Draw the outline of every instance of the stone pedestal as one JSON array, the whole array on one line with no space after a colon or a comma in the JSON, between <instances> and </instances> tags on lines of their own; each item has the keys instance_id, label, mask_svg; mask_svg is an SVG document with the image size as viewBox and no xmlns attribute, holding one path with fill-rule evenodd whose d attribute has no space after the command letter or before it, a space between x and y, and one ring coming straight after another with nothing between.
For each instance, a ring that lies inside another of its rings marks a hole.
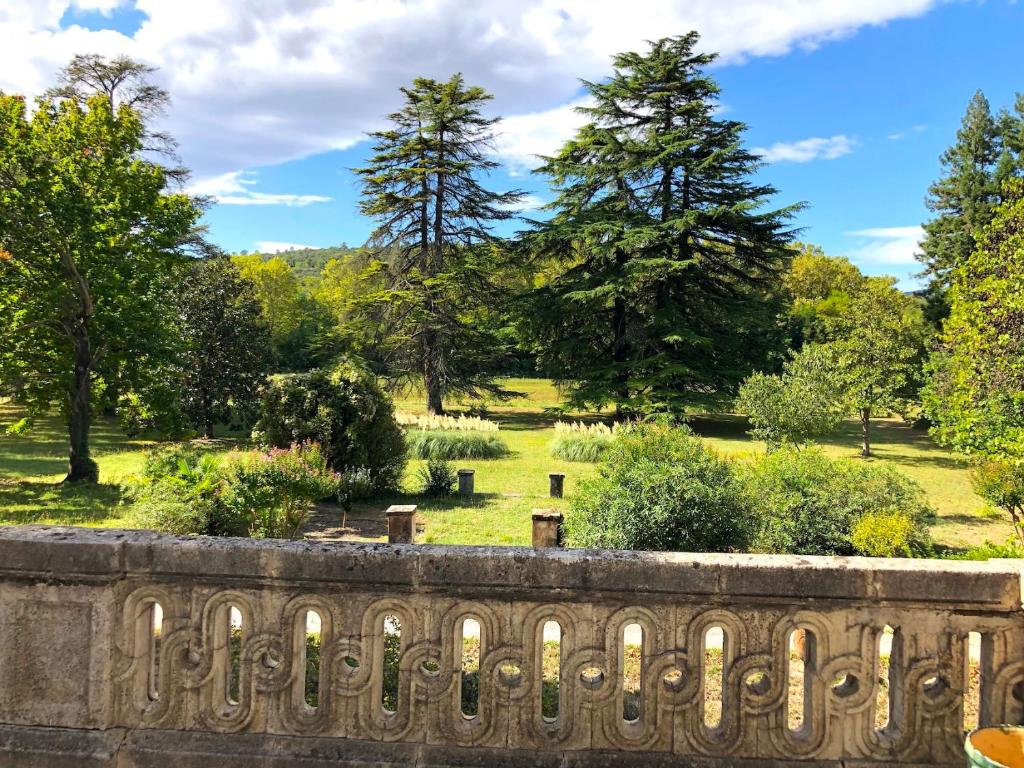
<instances>
[{"instance_id":1,"label":"stone pedestal","mask_svg":"<svg viewBox=\"0 0 1024 768\"><path fill-rule=\"evenodd\" d=\"M533 523L532 532L532 544L534 548L555 547L562 547L562 525L563 517L562 513L552 510L537 509L533 511L532 519Z\"/></svg>"},{"instance_id":2,"label":"stone pedestal","mask_svg":"<svg viewBox=\"0 0 1024 768\"><path fill-rule=\"evenodd\" d=\"M416 505L392 505L385 513L388 526L388 542L399 544L415 544L415 519L417 509Z\"/></svg>"},{"instance_id":3,"label":"stone pedestal","mask_svg":"<svg viewBox=\"0 0 1024 768\"><path fill-rule=\"evenodd\" d=\"M460 469L458 472L458 491L459 495L470 496L474 494L474 483L475 471L471 469Z\"/></svg>"},{"instance_id":4,"label":"stone pedestal","mask_svg":"<svg viewBox=\"0 0 1024 768\"><path fill-rule=\"evenodd\" d=\"M555 498L563 498L564 488L565 473L549 473L550 487L550 497Z\"/></svg>"}]
</instances>

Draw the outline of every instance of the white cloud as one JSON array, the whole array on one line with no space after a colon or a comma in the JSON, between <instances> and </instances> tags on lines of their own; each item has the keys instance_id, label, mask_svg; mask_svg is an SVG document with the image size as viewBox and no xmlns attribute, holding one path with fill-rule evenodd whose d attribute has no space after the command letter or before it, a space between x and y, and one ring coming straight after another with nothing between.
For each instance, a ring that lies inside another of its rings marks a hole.
<instances>
[{"instance_id":1,"label":"white cloud","mask_svg":"<svg viewBox=\"0 0 1024 768\"><path fill-rule=\"evenodd\" d=\"M540 163L538 156L551 155L586 122L586 118L578 112L576 108L590 104L590 99L583 98L553 109L507 117L498 124L494 150L509 165L513 175L536 168Z\"/></svg>"},{"instance_id":2,"label":"white cloud","mask_svg":"<svg viewBox=\"0 0 1024 768\"><path fill-rule=\"evenodd\" d=\"M126 4L127 0L72 0L71 4L73 7L83 11L95 11L107 15L111 14L118 7Z\"/></svg>"},{"instance_id":3,"label":"white cloud","mask_svg":"<svg viewBox=\"0 0 1024 768\"><path fill-rule=\"evenodd\" d=\"M228 205L281 205L291 207L303 207L310 204L329 202L332 198L318 195L279 194L259 192L251 188L257 183L255 172L233 171L192 183L187 190L190 194L211 197L219 204Z\"/></svg>"},{"instance_id":4,"label":"white cloud","mask_svg":"<svg viewBox=\"0 0 1024 768\"><path fill-rule=\"evenodd\" d=\"M753 152L762 156L766 162L792 162L803 163L818 159L831 160L852 153L855 141L846 135L837 135L828 138L814 137L792 142L778 142L766 148L753 148Z\"/></svg>"},{"instance_id":5,"label":"white cloud","mask_svg":"<svg viewBox=\"0 0 1024 768\"><path fill-rule=\"evenodd\" d=\"M320 248L319 246L275 241L267 241L257 241L255 244L256 251L260 253L279 253L297 250L312 249Z\"/></svg>"},{"instance_id":6,"label":"white cloud","mask_svg":"<svg viewBox=\"0 0 1024 768\"><path fill-rule=\"evenodd\" d=\"M923 125L915 125L908 129L894 132L889 134L887 138L894 141L901 140L915 134L918 134L926 130L927 126Z\"/></svg>"},{"instance_id":7,"label":"white cloud","mask_svg":"<svg viewBox=\"0 0 1024 768\"><path fill-rule=\"evenodd\" d=\"M913 226L868 228L845 233L849 237L855 238L853 247L847 255L856 263L866 265L912 265L916 263L915 254L919 252L919 244L925 235L921 226Z\"/></svg>"},{"instance_id":8,"label":"white cloud","mask_svg":"<svg viewBox=\"0 0 1024 768\"><path fill-rule=\"evenodd\" d=\"M517 212L536 211L542 208L547 202L535 194L524 194L517 203L505 207L508 210Z\"/></svg>"},{"instance_id":9,"label":"white cloud","mask_svg":"<svg viewBox=\"0 0 1024 768\"><path fill-rule=\"evenodd\" d=\"M165 127L180 140L183 160L203 179L354 144L398 104L397 88L418 75L446 77L457 70L495 94L494 112L510 116L499 151L526 167L536 151L547 151L574 128L572 112L561 106L579 97L578 78L599 79L608 73L610 54L643 46L644 40L701 29L704 49L721 51L723 63L736 63L750 57L782 55L796 47L812 47L856 32L860 28L924 13L940 0L661 0L647 0L640 6L613 0L293 0L134 0L135 7L149 17L131 37L110 30L60 29L59 20L70 4L109 12L118 0L20 0L0 3L0 89L34 95L42 91L74 53L126 54L160 67L161 82L172 93L173 106Z\"/></svg>"}]
</instances>

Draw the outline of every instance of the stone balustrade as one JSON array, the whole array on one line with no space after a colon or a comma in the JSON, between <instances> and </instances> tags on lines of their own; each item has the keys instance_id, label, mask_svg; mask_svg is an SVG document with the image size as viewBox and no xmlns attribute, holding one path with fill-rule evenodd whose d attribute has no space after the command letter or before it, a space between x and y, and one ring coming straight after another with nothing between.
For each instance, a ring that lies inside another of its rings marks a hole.
<instances>
[{"instance_id":1,"label":"stone balustrade","mask_svg":"<svg viewBox=\"0 0 1024 768\"><path fill-rule=\"evenodd\" d=\"M464 766L961 766L966 699L973 694L981 723L1023 722L1024 635L1020 564L616 552L584 550L346 544L173 537L133 531L16 527L0 529L0 766ZM466 672L469 653L478 654L479 672Z\"/></svg>"}]
</instances>

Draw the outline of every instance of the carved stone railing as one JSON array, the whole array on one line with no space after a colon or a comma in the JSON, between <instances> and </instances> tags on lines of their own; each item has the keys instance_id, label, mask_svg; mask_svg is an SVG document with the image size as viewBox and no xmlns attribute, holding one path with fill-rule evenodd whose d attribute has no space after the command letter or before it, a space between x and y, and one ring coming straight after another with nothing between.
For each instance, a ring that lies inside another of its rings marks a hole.
<instances>
[{"instance_id":1,"label":"carved stone railing","mask_svg":"<svg viewBox=\"0 0 1024 768\"><path fill-rule=\"evenodd\" d=\"M95 766L575 766L960 765L972 656L981 676L974 693L982 724L1023 721L1024 641L1019 564L610 552L581 550L342 544L169 537L141 532L27 527L0 529L0 765ZM472 717L464 714L466 636L479 643L478 696ZM555 668L558 684L542 704L545 642L551 643L550 622L557 622ZM623 672L629 663L639 663L633 692ZM307 656L308 637L317 637L319 656ZM794 658L803 671L794 692Z\"/></svg>"}]
</instances>

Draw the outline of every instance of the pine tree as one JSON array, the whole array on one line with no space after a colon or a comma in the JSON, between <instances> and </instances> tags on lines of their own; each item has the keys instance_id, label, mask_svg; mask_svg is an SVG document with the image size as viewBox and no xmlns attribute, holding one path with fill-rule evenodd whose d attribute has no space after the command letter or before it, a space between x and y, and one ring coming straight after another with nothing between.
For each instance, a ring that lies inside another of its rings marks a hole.
<instances>
[{"instance_id":1,"label":"pine tree","mask_svg":"<svg viewBox=\"0 0 1024 768\"><path fill-rule=\"evenodd\" d=\"M924 274L930 278L927 293L927 316L936 325L949 313L946 295L952 270L970 256L976 247L976 235L990 220L999 195L1000 181L996 176L1002 151L999 128L984 94L979 90L971 99L957 135L957 142L941 155L943 175L930 187L926 205L936 216L924 225L925 235L918 258L925 266Z\"/></svg>"},{"instance_id":2,"label":"pine tree","mask_svg":"<svg viewBox=\"0 0 1024 768\"><path fill-rule=\"evenodd\" d=\"M571 405L583 407L615 405L619 416L635 410L681 409L694 404L718 404L732 397L739 382L761 363L774 323L778 279L791 258L787 224L795 209L765 210L765 203L776 191L749 178L761 161L742 146L744 124L716 117L719 87L704 71L716 56L695 52L697 33L655 41L648 52L616 55L612 77L603 83L583 82L594 104L581 110L591 121L539 170L551 177L557 196L551 217L527 237L538 258L560 258L564 270L537 290L528 321L542 363L567 389Z\"/></svg>"},{"instance_id":3,"label":"pine tree","mask_svg":"<svg viewBox=\"0 0 1024 768\"><path fill-rule=\"evenodd\" d=\"M479 320L493 309L499 293L488 275L502 256L500 239L492 233L494 223L512 218L518 192L494 192L485 188L480 179L498 164L487 155L495 119L482 116L481 107L492 98L483 88L467 86L459 74L444 82L421 78L402 90L406 103L389 117L390 128L370 134L375 139L374 154L365 168L357 169L363 181L361 212L378 220L371 241L379 260L368 276L383 280L383 288L363 296L355 304L351 324L380 361L383 372L398 380L421 379L426 395L428 412L442 414L444 398L450 394L506 393L492 378L503 344L485 330L490 325Z\"/></svg>"}]
</instances>

